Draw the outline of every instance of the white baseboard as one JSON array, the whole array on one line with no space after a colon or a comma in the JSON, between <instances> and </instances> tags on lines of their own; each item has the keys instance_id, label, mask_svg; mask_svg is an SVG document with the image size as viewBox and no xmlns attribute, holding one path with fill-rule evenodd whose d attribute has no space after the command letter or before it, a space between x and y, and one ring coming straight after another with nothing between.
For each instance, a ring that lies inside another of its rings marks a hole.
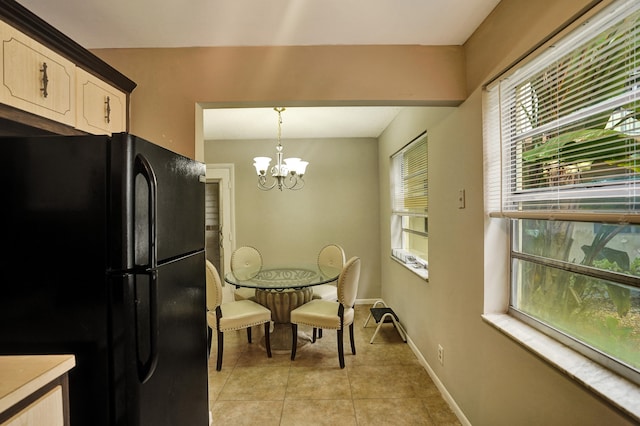
<instances>
[{"instance_id":1,"label":"white baseboard","mask_svg":"<svg viewBox=\"0 0 640 426\"><path fill-rule=\"evenodd\" d=\"M461 423L466 426L471 426L471 424L464 414L460 409L441 381L439 379L435 372L430 366L420 352L411 339L409 335L407 335L407 343L421 364L425 369L429 375L456 416Z\"/></svg>"},{"instance_id":2,"label":"white baseboard","mask_svg":"<svg viewBox=\"0 0 640 426\"><path fill-rule=\"evenodd\" d=\"M420 363L425 369L441 393L443 397L463 426L471 426L471 424L454 400L436 374L413 342L408 334L406 334L406 328L405 332L407 339L407 343L417 358ZM356 305L363 304L368 304L373 305L376 301L383 300L379 298L373 299L357 299L355 303Z\"/></svg>"},{"instance_id":3,"label":"white baseboard","mask_svg":"<svg viewBox=\"0 0 640 426\"><path fill-rule=\"evenodd\" d=\"M373 299L356 299L355 304L358 305L368 304L372 305L377 301L382 299L378 298L375 298Z\"/></svg>"}]
</instances>

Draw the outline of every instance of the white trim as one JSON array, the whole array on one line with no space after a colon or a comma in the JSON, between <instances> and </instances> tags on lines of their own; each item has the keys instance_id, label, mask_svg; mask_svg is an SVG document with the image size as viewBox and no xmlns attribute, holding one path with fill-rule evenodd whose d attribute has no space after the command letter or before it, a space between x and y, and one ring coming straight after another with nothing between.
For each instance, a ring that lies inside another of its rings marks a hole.
<instances>
[{"instance_id":1,"label":"white trim","mask_svg":"<svg viewBox=\"0 0 640 426\"><path fill-rule=\"evenodd\" d=\"M406 269L417 275L424 280L428 282L429 279L428 262L423 260L418 261L415 263L407 263L403 261L403 259L397 257L392 254L390 257L392 260L401 265ZM393 250L399 250L398 248ZM421 265L425 265L424 267Z\"/></svg>"},{"instance_id":2,"label":"white trim","mask_svg":"<svg viewBox=\"0 0 640 426\"><path fill-rule=\"evenodd\" d=\"M634 422L640 422L640 386L630 382L566 346L507 314L483 314L482 319L519 344L548 363L573 380L600 397L606 402L626 415Z\"/></svg>"},{"instance_id":3,"label":"white trim","mask_svg":"<svg viewBox=\"0 0 640 426\"><path fill-rule=\"evenodd\" d=\"M203 109L200 104L196 103L195 106L195 129L194 152L194 159L203 163L205 162L204 132L203 115Z\"/></svg>"},{"instance_id":4,"label":"white trim","mask_svg":"<svg viewBox=\"0 0 640 426\"><path fill-rule=\"evenodd\" d=\"M406 334L407 339L407 343L417 358L419 362L425 369L432 380L441 393L443 398L448 404L462 425L467 426L471 426L471 422L466 417L463 412L457 404L444 385L440 380L434 370L430 366L408 334Z\"/></svg>"},{"instance_id":5,"label":"white trim","mask_svg":"<svg viewBox=\"0 0 640 426\"><path fill-rule=\"evenodd\" d=\"M470 421L466 417L463 412L457 404L444 385L440 380L434 370L430 366L408 334L405 328L405 336L407 340L407 343L419 362L425 369L432 380L442 395L442 396L463 426L472 426ZM371 305L377 301L382 300L378 298L379 299L357 299L355 303L356 305L365 304Z\"/></svg>"},{"instance_id":6,"label":"white trim","mask_svg":"<svg viewBox=\"0 0 640 426\"><path fill-rule=\"evenodd\" d=\"M235 249L235 193L234 195L235 181L234 177L235 169L234 164L229 163L219 164L206 164L206 182L210 182L219 181L221 186L221 221L223 241L224 265L223 273L230 270L230 260L232 251Z\"/></svg>"}]
</instances>

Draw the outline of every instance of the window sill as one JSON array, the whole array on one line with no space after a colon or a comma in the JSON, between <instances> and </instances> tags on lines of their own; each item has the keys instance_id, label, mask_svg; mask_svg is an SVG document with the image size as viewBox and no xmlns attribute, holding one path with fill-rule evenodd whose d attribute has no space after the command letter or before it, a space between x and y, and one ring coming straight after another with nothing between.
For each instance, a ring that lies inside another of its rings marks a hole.
<instances>
[{"instance_id":1,"label":"window sill","mask_svg":"<svg viewBox=\"0 0 640 426\"><path fill-rule=\"evenodd\" d=\"M486 322L544 360L570 378L596 394L635 422L640 422L640 387L581 355L562 344L507 314L485 314L481 318Z\"/></svg>"},{"instance_id":2,"label":"window sill","mask_svg":"<svg viewBox=\"0 0 640 426\"><path fill-rule=\"evenodd\" d=\"M428 269L423 267L416 267L412 266L415 264L409 264L405 263L393 256L391 256L391 260L392 259L396 262L412 272L419 276L423 279L427 281L428 281L429 277Z\"/></svg>"}]
</instances>

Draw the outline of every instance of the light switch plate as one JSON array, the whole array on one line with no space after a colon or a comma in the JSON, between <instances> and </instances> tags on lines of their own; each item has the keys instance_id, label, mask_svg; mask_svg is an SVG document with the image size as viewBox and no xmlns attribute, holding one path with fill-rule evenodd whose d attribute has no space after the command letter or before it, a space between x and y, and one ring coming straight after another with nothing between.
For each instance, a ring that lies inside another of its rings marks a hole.
<instances>
[{"instance_id":1,"label":"light switch plate","mask_svg":"<svg viewBox=\"0 0 640 426\"><path fill-rule=\"evenodd\" d=\"M458 193L458 208L460 209L464 209L465 207L465 191L464 189L460 189Z\"/></svg>"}]
</instances>

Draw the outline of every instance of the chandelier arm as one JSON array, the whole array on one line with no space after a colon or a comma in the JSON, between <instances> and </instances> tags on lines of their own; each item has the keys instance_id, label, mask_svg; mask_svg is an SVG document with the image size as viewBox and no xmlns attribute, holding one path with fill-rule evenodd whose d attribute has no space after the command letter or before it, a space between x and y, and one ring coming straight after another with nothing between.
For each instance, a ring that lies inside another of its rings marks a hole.
<instances>
[{"instance_id":1,"label":"chandelier arm","mask_svg":"<svg viewBox=\"0 0 640 426\"><path fill-rule=\"evenodd\" d=\"M283 178L283 186L287 189L294 190L298 190L303 188L305 183L301 176L298 175L294 173L292 173L286 178L288 179ZM290 182L287 186L287 179Z\"/></svg>"},{"instance_id":2,"label":"chandelier arm","mask_svg":"<svg viewBox=\"0 0 640 426\"><path fill-rule=\"evenodd\" d=\"M265 175L261 175L258 179L258 188L264 191L267 191L273 189L276 185L278 183L276 179L275 178L273 182L271 185L267 185L267 179Z\"/></svg>"},{"instance_id":3,"label":"chandelier arm","mask_svg":"<svg viewBox=\"0 0 640 426\"><path fill-rule=\"evenodd\" d=\"M282 185L287 189L292 189L296 186L297 182L297 180L294 180L295 175L288 175L288 176L282 179ZM287 184L287 181L291 182L289 183L291 184Z\"/></svg>"}]
</instances>

